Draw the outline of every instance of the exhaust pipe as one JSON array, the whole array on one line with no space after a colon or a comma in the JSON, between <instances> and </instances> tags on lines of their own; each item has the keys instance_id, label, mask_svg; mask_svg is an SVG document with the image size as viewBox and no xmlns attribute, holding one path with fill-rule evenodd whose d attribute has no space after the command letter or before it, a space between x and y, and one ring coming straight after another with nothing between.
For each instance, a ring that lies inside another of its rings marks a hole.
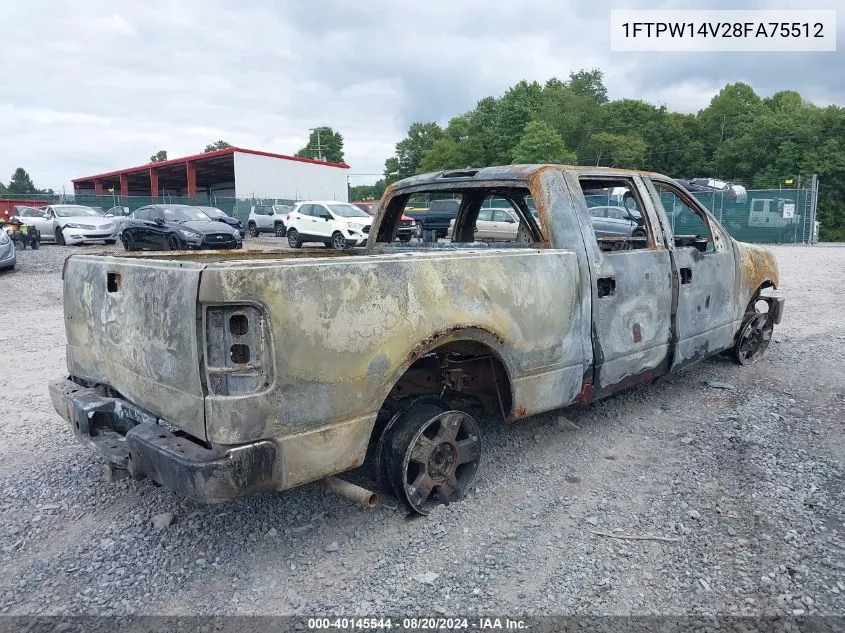
<instances>
[{"instance_id":1,"label":"exhaust pipe","mask_svg":"<svg viewBox=\"0 0 845 633\"><path fill-rule=\"evenodd\" d=\"M369 490L333 476L329 476L319 481L319 484L322 488L359 504L365 508L372 508L376 506L379 500L377 494Z\"/></svg>"}]
</instances>

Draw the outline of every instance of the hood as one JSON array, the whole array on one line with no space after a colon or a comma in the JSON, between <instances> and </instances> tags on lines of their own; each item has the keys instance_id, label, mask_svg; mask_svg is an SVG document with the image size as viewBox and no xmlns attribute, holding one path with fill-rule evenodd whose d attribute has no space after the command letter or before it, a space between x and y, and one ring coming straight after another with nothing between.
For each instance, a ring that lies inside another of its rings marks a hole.
<instances>
[{"instance_id":1,"label":"hood","mask_svg":"<svg viewBox=\"0 0 845 633\"><path fill-rule=\"evenodd\" d=\"M365 217L359 217L341 218L337 218L342 221L357 223L364 225L372 225L374 218L373 216L369 216Z\"/></svg>"},{"instance_id":2,"label":"hood","mask_svg":"<svg viewBox=\"0 0 845 633\"><path fill-rule=\"evenodd\" d=\"M225 223L231 226L237 226L241 223L237 219L227 216L221 216L216 218L212 218L213 221L220 223Z\"/></svg>"},{"instance_id":3,"label":"hood","mask_svg":"<svg viewBox=\"0 0 845 633\"><path fill-rule=\"evenodd\" d=\"M206 221L190 221L182 223L177 223L182 227L196 231L200 233L207 234L223 232L229 232L233 234L237 233L228 223L212 220Z\"/></svg>"}]
</instances>

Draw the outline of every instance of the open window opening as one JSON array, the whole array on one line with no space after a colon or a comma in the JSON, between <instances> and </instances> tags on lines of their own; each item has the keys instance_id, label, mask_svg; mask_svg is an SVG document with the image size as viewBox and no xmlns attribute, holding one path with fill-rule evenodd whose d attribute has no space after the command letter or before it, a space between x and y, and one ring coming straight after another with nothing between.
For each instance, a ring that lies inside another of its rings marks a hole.
<instances>
[{"instance_id":1,"label":"open window opening","mask_svg":"<svg viewBox=\"0 0 845 633\"><path fill-rule=\"evenodd\" d=\"M397 220L410 217L419 225L423 244L442 245L462 245L531 246L543 243L542 229L536 207L528 189L524 187L469 187L465 189L433 190L417 191L412 194L398 195L390 200L376 242L393 243L398 227Z\"/></svg>"},{"instance_id":2,"label":"open window opening","mask_svg":"<svg viewBox=\"0 0 845 633\"><path fill-rule=\"evenodd\" d=\"M715 250L715 245L712 231L706 217L681 191L663 183L653 181L665 213L672 228L676 248L694 248L701 252L711 252Z\"/></svg>"},{"instance_id":3,"label":"open window opening","mask_svg":"<svg viewBox=\"0 0 845 633\"><path fill-rule=\"evenodd\" d=\"M585 203L589 212L592 228L599 247L604 252L611 252L647 249L655 243L653 237L654 233L650 225L641 199L631 179L625 178L594 178L584 177L579 180Z\"/></svg>"}]
</instances>

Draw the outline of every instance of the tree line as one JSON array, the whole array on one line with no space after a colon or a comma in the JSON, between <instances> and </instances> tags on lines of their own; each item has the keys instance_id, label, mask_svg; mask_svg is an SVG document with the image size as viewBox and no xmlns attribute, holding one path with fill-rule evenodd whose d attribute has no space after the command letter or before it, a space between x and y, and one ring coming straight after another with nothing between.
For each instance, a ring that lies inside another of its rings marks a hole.
<instances>
[{"instance_id":1,"label":"tree line","mask_svg":"<svg viewBox=\"0 0 845 633\"><path fill-rule=\"evenodd\" d=\"M837 106L820 107L807 102L795 91L781 91L763 99L746 83L727 84L698 114L677 113L639 99L609 100L601 69L573 71L565 82L554 77L543 84L521 80L500 97L483 97L472 110L454 117L443 128L435 122L415 122L395 148L395 154L385 161L384 177L374 185L350 188L353 198L380 198L387 184L421 172L521 163L555 163L609 166L653 170L676 178L715 177L755 188L777 188L789 182L806 182L813 173L820 175L819 216L822 240L845 240L845 109Z\"/></svg>"}]
</instances>

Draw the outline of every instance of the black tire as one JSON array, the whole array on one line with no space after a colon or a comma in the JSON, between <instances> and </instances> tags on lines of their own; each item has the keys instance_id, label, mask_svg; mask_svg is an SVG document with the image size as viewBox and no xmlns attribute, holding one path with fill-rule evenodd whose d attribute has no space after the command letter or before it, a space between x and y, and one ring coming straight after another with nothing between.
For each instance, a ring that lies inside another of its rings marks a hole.
<instances>
[{"instance_id":1,"label":"black tire","mask_svg":"<svg viewBox=\"0 0 845 633\"><path fill-rule=\"evenodd\" d=\"M66 245L65 240L63 236L62 231L60 227L59 227L55 229L55 239L57 244L62 246Z\"/></svg>"},{"instance_id":2,"label":"black tire","mask_svg":"<svg viewBox=\"0 0 845 633\"><path fill-rule=\"evenodd\" d=\"M734 346L731 350L734 360L741 365L753 364L760 360L767 348L772 338L774 324L769 313L758 310L758 305L762 300L755 297L751 302L746 312Z\"/></svg>"},{"instance_id":3,"label":"black tire","mask_svg":"<svg viewBox=\"0 0 845 633\"><path fill-rule=\"evenodd\" d=\"M110 240L105 240L105 244L110 245L114 245L116 242L116 240L112 239L108 239Z\"/></svg>"},{"instance_id":4,"label":"black tire","mask_svg":"<svg viewBox=\"0 0 845 633\"><path fill-rule=\"evenodd\" d=\"M134 238L132 234L127 232L121 235L121 240L126 251L135 251L137 247L136 246Z\"/></svg>"},{"instance_id":5,"label":"black tire","mask_svg":"<svg viewBox=\"0 0 845 633\"><path fill-rule=\"evenodd\" d=\"M170 234L167 239L167 243L170 250L183 250L182 242L176 234Z\"/></svg>"},{"instance_id":6,"label":"black tire","mask_svg":"<svg viewBox=\"0 0 845 633\"><path fill-rule=\"evenodd\" d=\"M348 246L346 238L340 232L336 232L332 235L331 246L336 250L345 250Z\"/></svg>"},{"instance_id":7,"label":"black tire","mask_svg":"<svg viewBox=\"0 0 845 633\"><path fill-rule=\"evenodd\" d=\"M30 243L32 250L38 250L40 247L40 240L36 239L33 239Z\"/></svg>"},{"instance_id":8,"label":"black tire","mask_svg":"<svg viewBox=\"0 0 845 633\"><path fill-rule=\"evenodd\" d=\"M259 234L257 228L256 224L253 222L249 222L248 225L248 233L250 237L258 237Z\"/></svg>"},{"instance_id":9,"label":"black tire","mask_svg":"<svg viewBox=\"0 0 845 633\"><path fill-rule=\"evenodd\" d=\"M453 503L462 499L474 481L480 457L480 435L475 420L462 411L451 410L438 398L426 397L417 400L391 420L382 434L377 452L377 465L379 473L387 488L393 492L411 512L426 515L434 505Z\"/></svg>"},{"instance_id":10,"label":"black tire","mask_svg":"<svg viewBox=\"0 0 845 633\"><path fill-rule=\"evenodd\" d=\"M287 232L288 245L292 248L301 248L302 244L301 238L298 233L295 229L289 229Z\"/></svg>"},{"instance_id":11,"label":"black tire","mask_svg":"<svg viewBox=\"0 0 845 633\"><path fill-rule=\"evenodd\" d=\"M18 248L21 250L26 250L27 245L27 241L25 240L20 240L19 242L17 241L14 242L16 246L16 248Z\"/></svg>"},{"instance_id":12,"label":"black tire","mask_svg":"<svg viewBox=\"0 0 845 633\"><path fill-rule=\"evenodd\" d=\"M642 238L646 237L646 233L644 229L642 228L637 228L632 232L631 237L637 237Z\"/></svg>"},{"instance_id":13,"label":"black tire","mask_svg":"<svg viewBox=\"0 0 845 633\"><path fill-rule=\"evenodd\" d=\"M277 237L286 237L286 230L285 225L281 222L276 222L274 225L274 232Z\"/></svg>"}]
</instances>

